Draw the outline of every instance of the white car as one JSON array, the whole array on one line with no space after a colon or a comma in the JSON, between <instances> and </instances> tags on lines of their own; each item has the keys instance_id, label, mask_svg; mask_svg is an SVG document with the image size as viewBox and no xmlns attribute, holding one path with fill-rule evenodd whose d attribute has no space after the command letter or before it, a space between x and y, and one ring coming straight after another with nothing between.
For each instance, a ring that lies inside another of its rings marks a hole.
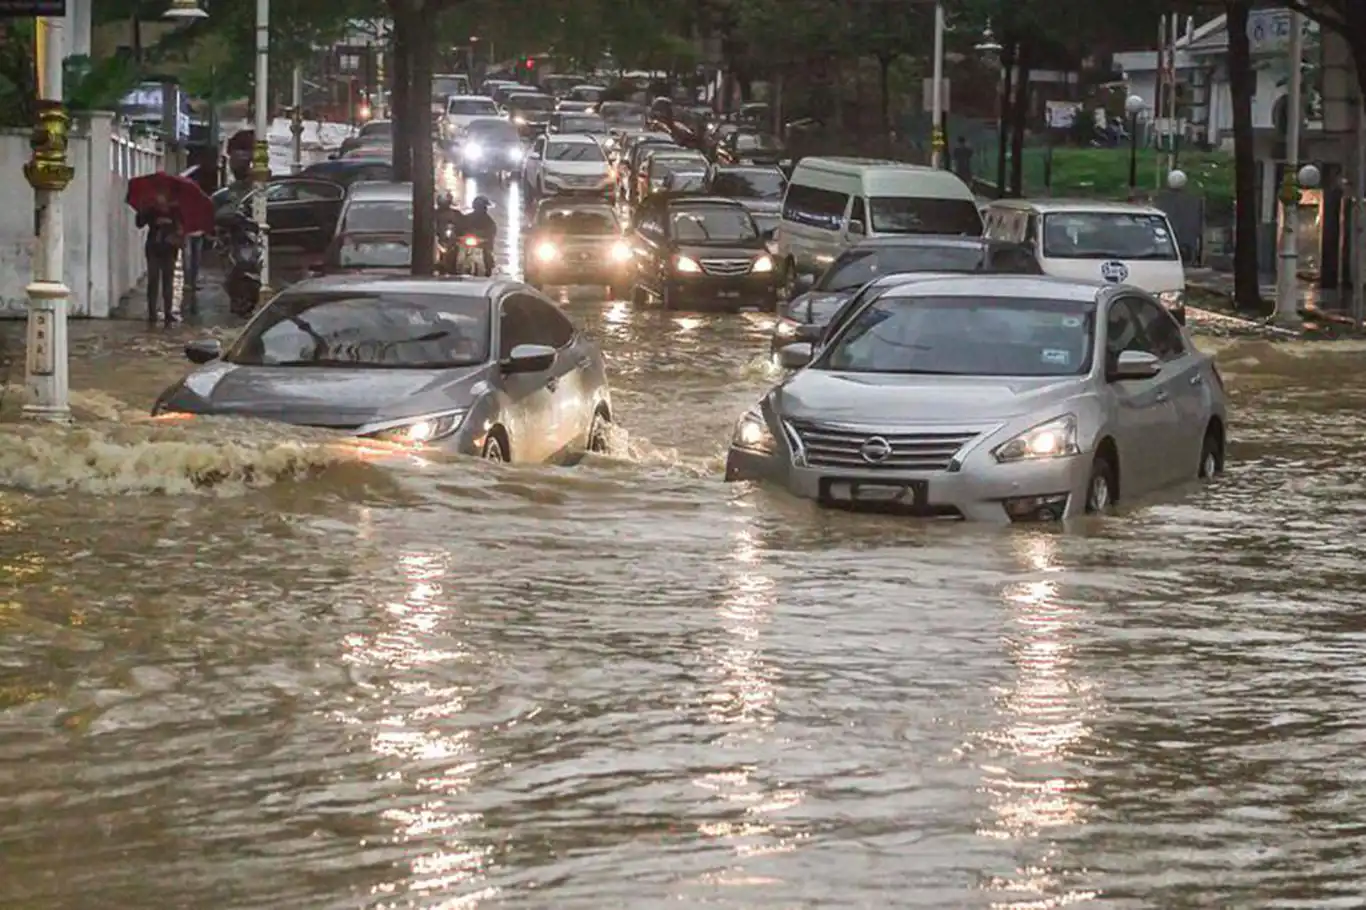
<instances>
[{"instance_id":1,"label":"white car","mask_svg":"<svg viewBox=\"0 0 1366 910\"><path fill-rule=\"evenodd\" d=\"M487 96L464 95L448 97L445 113L441 125L443 138L448 142L458 142L462 140L471 122L480 119L501 117L498 106L492 98Z\"/></svg>"},{"instance_id":2,"label":"white car","mask_svg":"<svg viewBox=\"0 0 1366 910\"><path fill-rule=\"evenodd\" d=\"M577 194L606 197L612 194L611 168L604 150L598 140L592 136L583 134L558 134L538 137L523 163L523 182L531 197L537 198L554 195Z\"/></svg>"}]
</instances>

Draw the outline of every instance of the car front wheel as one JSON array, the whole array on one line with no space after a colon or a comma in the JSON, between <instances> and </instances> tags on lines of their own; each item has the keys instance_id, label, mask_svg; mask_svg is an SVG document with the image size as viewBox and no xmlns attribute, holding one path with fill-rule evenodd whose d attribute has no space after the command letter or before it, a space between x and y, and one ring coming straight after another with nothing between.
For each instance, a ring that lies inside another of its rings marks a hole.
<instances>
[{"instance_id":1,"label":"car front wheel","mask_svg":"<svg viewBox=\"0 0 1366 910\"><path fill-rule=\"evenodd\" d=\"M485 441L482 452L482 457L486 460L503 463L508 461L506 453L500 440L497 436L491 435Z\"/></svg>"},{"instance_id":2,"label":"car front wheel","mask_svg":"<svg viewBox=\"0 0 1366 910\"><path fill-rule=\"evenodd\" d=\"M1092 514L1103 512L1113 504L1115 498L1116 478L1115 468L1105 455L1097 455L1093 462L1086 495L1085 511Z\"/></svg>"}]
</instances>

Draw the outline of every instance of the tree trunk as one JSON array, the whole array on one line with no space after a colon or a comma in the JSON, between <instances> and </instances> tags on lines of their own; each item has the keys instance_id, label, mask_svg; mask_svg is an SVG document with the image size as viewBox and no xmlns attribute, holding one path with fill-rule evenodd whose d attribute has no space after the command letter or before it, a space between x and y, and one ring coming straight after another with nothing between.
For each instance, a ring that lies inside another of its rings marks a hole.
<instances>
[{"instance_id":1,"label":"tree trunk","mask_svg":"<svg viewBox=\"0 0 1366 910\"><path fill-rule=\"evenodd\" d=\"M1011 121L1013 88L1013 74L1016 60L1015 45L1008 41L1002 50L1001 62L1002 70L1001 79L998 89L998 100L996 189L998 197L1005 197L1007 186L1007 149L1008 125Z\"/></svg>"},{"instance_id":2,"label":"tree trunk","mask_svg":"<svg viewBox=\"0 0 1366 910\"><path fill-rule=\"evenodd\" d=\"M1029 95L1030 75L1029 45L1021 44L1018 53L1018 71L1015 82L1015 97L1011 113L1011 153L1010 196L1018 198L1024 196L1023 173L1025 132L1030 115Z\"/></svg>"},{"instance_id":3,"label":"tree trunk","mask_svg":"<svg viewBox=\"0 0 1366 910\"><path fill-rule=\"evenodd\" d=\"M394 180L401 182L411 181L414 169L412 140L419 125L411 120L412 70L412 50L415 39L420 41L423 30L419 21L415 32L412 13L394 13L393 20L391 67L390 106L392 123Z\"/></svg>"},{"instance_id":4,"label":"tree trunk","mask_svg":"<svg viewBox=\"0 0 1366 910\"><path fill-rule=\"evenodd\" d=\"M894 58L886 54L879 54L877 59L879 69L878 82L879 122L883 140L887 141L892 133L892 126L890 110L890 69Z\"/></svg>"},{"instance_id":5,"label":"tree trunk","mask_svg":"<svg viewBox=\"0 0 1366 910\"><path fill-rule=\"evenodd\" d=\"M1260 311L1262 306L1257 255L1258 214L1257 209L1257 182L1252 111L1252 103L1256 88L1256 76L1252 68L1248 24L1252 0L1229 0L1226 4L1228 44L1227 66L1229 74L1235 154L1234 299L1237 310Z\"/></svg>"},{"instance_id":6,"label":"tree trunk","mask_svg":"<svg viewBox=\"0 0 1366 910\"><path fill-rule=\"evenodd\" d=\"M433 275L435 266L435 201L436 187L431 108L432 98L432 81L437 33L418 16L411 24L409 32L408 102L411 173L414 212L412 274L420 276Z\"/></svg>"}]
</instances>

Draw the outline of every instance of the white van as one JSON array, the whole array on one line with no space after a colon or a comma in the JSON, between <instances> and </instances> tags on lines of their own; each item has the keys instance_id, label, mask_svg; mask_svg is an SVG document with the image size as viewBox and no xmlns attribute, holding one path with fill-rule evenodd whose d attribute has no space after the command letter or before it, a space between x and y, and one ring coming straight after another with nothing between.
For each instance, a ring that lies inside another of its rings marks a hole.
<instances>
[{"instance_id":1,"label":"white van","mask_svg":"<svg viewBox=\"0 0 1366 910\"><path fill-rule=\"evenodd\" d=\"M1030 244L1045 275L1132 285L1155 294L1179 321L1184 322L1185 272L1175 234L1165 213L1155 207L1090 200L1029 200L1014 199L992 201L985 211L986 235L991 238Z\"/></svg>"},{"instance_id":2,"label":"white van","mask_svg":"<svg viewBox=\"0 0 1366 910\"><path fill-rule=\"evenodd\" d=\"M904 234L937 234L981 236L983 227L977 203L969 187L950 171L886 160L840 157L811 157L800 159L787 185L775 242L788 280L798 274L819 274L843 251L868 237Z\"/></svg>"}]
</instances>

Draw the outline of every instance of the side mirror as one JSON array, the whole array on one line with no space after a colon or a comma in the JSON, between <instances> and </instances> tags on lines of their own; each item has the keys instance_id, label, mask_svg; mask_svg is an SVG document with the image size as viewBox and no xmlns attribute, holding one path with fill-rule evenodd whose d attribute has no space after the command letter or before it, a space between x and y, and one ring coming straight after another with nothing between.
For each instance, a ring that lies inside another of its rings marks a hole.
<instances>
[{"instance_id":1,"label":"side mirror","mask_svg":"<svg viewBox=\"0 0 1366 910\"><path fill-rule=\"evenodd\" d=\"M851 220L848 225L848 233L852 235L866 235L866 227L863 221L859 220Z\"/></svg>"},{"instance_id":2,"label":"side mirror","mask_svg":"<svg viewBox=\"0 0 1366 910\"><path fill-rule=\"evenodd\" d=\"M1160 373L1162 366L1160 359L1155 355L1147 352L1137 351L1125 351L1120 354L1114 367L1111 371L1109 378L1113 381L1136 380L1151 379Z\"/></svg>"},{"instance_id":3,"label":"side mirror","mask_svg":"<svg viewBox=\"0 0 1366 910\"><path fill-rule=\"evenodd\" d=\"M220 358L223 354L221 343L216 339L204 339L187 343L184 348L184 352L187 359L194 364L205 364Z\"/></svg>"},{"instance_id":4,"label":"side mirror","mask_svg":"<svg viewBox=\"0 0 1366 910\"><path fill-rule=\"evenodd\" d=\"M813 275L800 273L793 279L793 287L796 294L802 294L812 290L817 278Z\"/></svg>"},{"instance_id":5,"label":"side mirror","mask_svg":"<svg viewBox=\"0 0 1366 910\"><path fill-rule=\"evenodd\" d=\"M807 342L799 342L785 346L778 351L778 359L780 366L785 369L794 370L802 368L809 364L813 356L813 345Z\"/></svg>"},{"instance_id":6,"label":"side mirror","mask_svg":"<svg viewBox=\"0 0 1366 910\"><path fill-rule=\"evenodd\" d=\"M821 339L824 333L824 327L812 324L803 324L797 328L794 337L794 342L809 344L814 347Z\"/></svg>"},{"instance_id":7,"label":"side mirror","mask_svg":"<svg viewBox=\"0 0 1366 910\"><path fill-rule=\"evenodd\" d=\"M530 161L537 161L541 160L542 156L539 152L533 150L528 152L525 157L525 160Z\"/></svg>"},{"instance_id":8,"label":"side mirror","mask_svg":"<svg viewBox=\"0 0 1366 910\"><path fill-rule=\"evenodd\" d=\"M500 365L504 373L511 374L541 372L550 369L554 362L556 355L555 349L544 345L522 344L514 347L507 358Z\"/></svg>"}]
</instances>

